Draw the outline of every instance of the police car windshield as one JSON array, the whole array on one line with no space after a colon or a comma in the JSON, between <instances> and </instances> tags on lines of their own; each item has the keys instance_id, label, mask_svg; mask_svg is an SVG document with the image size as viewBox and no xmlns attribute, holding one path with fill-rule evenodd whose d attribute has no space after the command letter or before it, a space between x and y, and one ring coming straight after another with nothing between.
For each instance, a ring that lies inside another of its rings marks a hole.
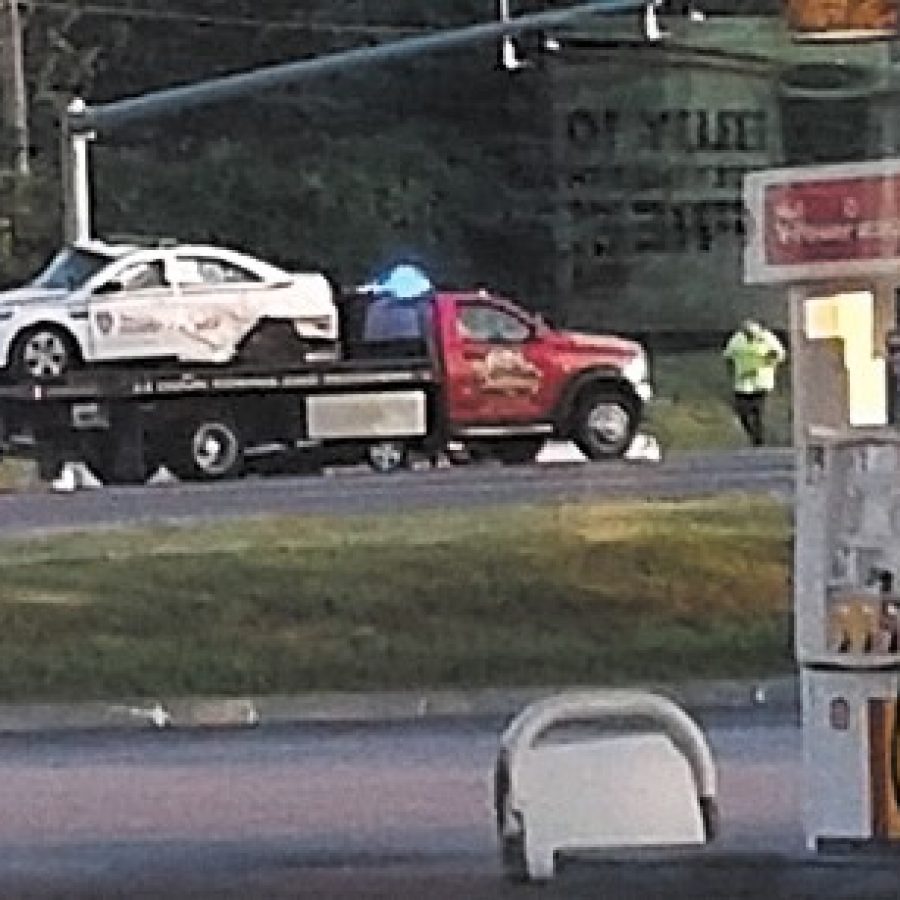
<instances>
[{"instance_id":1,"label":"police car windshield","mask_svg":"<svg viewBox=\"0 0 900 900\"><path fill-rule=\"evenodd\" d=\"M108 257L79 248L69 247L60 252L32 282L34 286L51 289L73 290L81 286L91 277L107 265L110 261Z\"/></svg>"}]
</instances>

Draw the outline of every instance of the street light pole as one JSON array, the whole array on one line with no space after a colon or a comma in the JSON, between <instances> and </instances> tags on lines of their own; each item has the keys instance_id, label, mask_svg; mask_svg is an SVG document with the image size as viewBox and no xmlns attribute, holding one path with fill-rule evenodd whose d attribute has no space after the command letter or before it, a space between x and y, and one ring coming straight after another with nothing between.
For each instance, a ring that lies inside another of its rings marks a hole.
<instances>
[{"instance_id":1,"label":"street light pole","mask_svg":"<svg viewBox=\"0 0 900 900\"><path fill-rule=\"evenodd\" d=\"M0 0L2 11L2 38L0 42L4 49L2 65L2 79L3 121L13 134L13 169L15 173L24 176L29 175L29 143L26 88L25 83L21 25L19 14L19 0Z\"/></svg>"},{"instance_id":2,"label":"street light pole","mask_svg":"<svg viewBox=\"0 0 900 900\"><path fill-rule=\"evenodd\" d=\"M61 131L61 160L63 195L63 236L65 241L71 243L88 241L91 236L91 217L89 163L89 143L96 136L93 131L80 129L73 125L73 120L84 113L86 107L82 98L74 98L68 106L63 116Z\"/></svg>"}]
</instances>

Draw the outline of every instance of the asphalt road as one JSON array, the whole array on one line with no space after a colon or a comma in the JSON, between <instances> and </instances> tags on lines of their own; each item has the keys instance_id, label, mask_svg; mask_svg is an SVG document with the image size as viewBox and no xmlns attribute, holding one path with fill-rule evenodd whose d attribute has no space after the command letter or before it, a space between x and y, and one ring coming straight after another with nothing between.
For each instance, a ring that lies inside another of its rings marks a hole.
<instances>
[{"instance_id":1,"label":"asphalt road","mask_svg":"<svg viewBox=\"0 0 900 900\"><path fill-rule=\"evenodd\" d=\"M554 884L540 888L506 883L499 872L490 804L490 777L501 721L456 719L404 725L266 727L251 731L96 732L0 736L0 894L1 898L194 897L475 900L539 895L543 898L737 898L742 897L897 898L896 873L889 865L812 860L803 852L799 816L800 735L791 723L717 723L710 733L721 767L724 835L711 852L686 860L580 862L566 867ZM320 478L255 478L218 485L160 485L59 494L37 491L0 497L0 534L151 522L204 520L273 513L349 513L628 496L681 496L742 490L789 498L793 488L792 456L786 451L757 451L721 456L694 457L660 464L630 463L465 468L414 472L385 477L355 472Z\"/></svg>"},{"instance_id":2,"label":"asphalt road","mask_svg":"<svg viewBox=\"0 0 900 900\"><path fill-rule=\"evenodd\" d=\"M351 470L332 475L297 477L254 477L216 484L180 484L173 482L126 488L107 488L62 494L41 490L0 496L0 535L59 529L100 527L139 523L208 520L270 514L389 512L410 509L449 509L513 503L551 503L626 496L667 497L709 494L738 490L790 498L793 490L793 456L789 449L765 449L729 454L700 455L664 462L555 463L517 467L471 466L398 473L386 476Z\"/></svg>"},{"instance_id":3,"label":"asphalt road","mask_svg":"<svg viewBox=\"0 0 900 900\"><path fill-rule=\"evenodd\" d=\"M450 900L539 896L543 898L782 898L897 898L897 863L812 858L803 849L800 816L800 732L792 722L749 719L714 723L708 732L721 772L722 839L697 856L636 862L621 858L568 865L549 887L507 884L500 875L493 829L490 780L501 722L471 719L384 725L311 725L238 731L111 732L0 737L0 897L109 897L378 898Z\"/></svg>"}]
</instances>

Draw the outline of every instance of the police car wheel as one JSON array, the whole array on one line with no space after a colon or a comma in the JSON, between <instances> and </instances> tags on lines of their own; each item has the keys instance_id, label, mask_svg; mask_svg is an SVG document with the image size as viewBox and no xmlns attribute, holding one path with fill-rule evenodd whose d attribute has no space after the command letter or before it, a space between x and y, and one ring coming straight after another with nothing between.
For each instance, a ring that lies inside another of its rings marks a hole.
<instances>
[{"instance_id":1,"label":"police car wheel","mask_svg":"<svg viewBox=\"0 0 900 900\"><path fill-rule=\"evenodd\" d=\"M268 365L278 362L292 362L299 363L304 360L307 348L306 343L298 336L291 322L265 320L258 324L242 342L236 354L236 363L246 365Z\"/></svg>"},{"instance_id":2,"label":"police car wheel","mask_svg":"<svg viewBox=\"0 0 900 900\"><path fill-rule=\"evenodd\" d=\"M77 364L77 354L72 337L62 329L51 325L43 325L27 329L16 338L10 353L10 368L14 378L27 381L41 382L57 380L68 374Z\"/></svg>"}]
</instances>

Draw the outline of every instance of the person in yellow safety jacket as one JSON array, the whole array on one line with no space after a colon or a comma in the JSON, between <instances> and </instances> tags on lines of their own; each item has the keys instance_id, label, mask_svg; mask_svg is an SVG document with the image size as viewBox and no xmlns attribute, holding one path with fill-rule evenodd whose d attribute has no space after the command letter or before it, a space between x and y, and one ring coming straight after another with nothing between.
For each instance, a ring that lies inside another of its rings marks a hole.
<instances>
[{"instance_id":1,"label":"person in yellow safety jacket","mask_svg":"<svg viewBox=\"0 0 900 900\"><path fill-rule=\"evenodd\" d=\"M729 338L722 355L729 366L733 381L734 409L741 424L754 446L759 446L765 443L764 420L766 398L774 388L777 367L786 359L786 352L776 335L755 321L749 319L744 321L738 330Z\"/></svg>"}]
</instances>

